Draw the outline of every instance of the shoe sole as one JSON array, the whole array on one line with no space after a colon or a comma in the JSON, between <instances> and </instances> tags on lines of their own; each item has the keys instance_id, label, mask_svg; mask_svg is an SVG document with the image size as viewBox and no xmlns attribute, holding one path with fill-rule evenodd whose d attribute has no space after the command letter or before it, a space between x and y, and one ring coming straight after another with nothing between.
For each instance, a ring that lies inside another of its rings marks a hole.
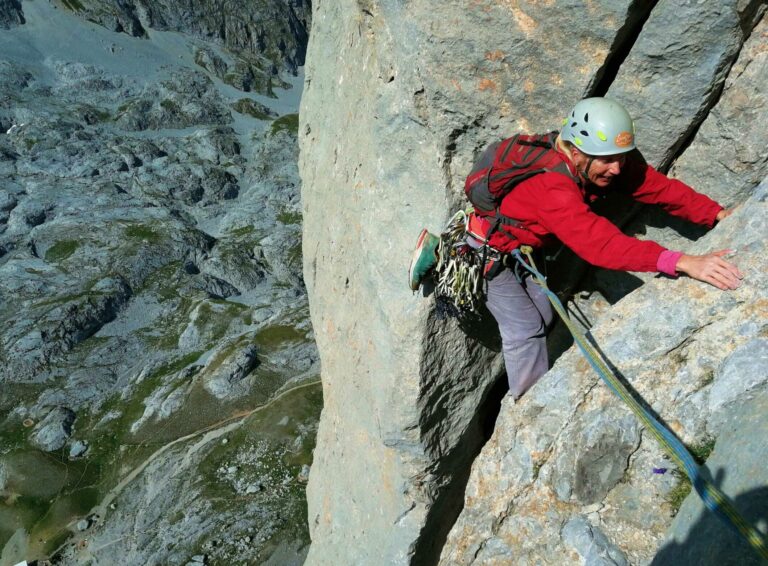
<instances>
[{"instance_id":1,"label":"shoe sole","mask_svg":"<svg viewBox=\"0 0 768 566\"><path fill-rule=\"evenodd\" d=\"M412 256L408 274L409 278L409 286L412 291L417 291L421 284L419 281L414 287L413 275L413 269L421 254L424 241L429 233L427 229L423 229L419 236Z\"/></svg>"}]
</instances>

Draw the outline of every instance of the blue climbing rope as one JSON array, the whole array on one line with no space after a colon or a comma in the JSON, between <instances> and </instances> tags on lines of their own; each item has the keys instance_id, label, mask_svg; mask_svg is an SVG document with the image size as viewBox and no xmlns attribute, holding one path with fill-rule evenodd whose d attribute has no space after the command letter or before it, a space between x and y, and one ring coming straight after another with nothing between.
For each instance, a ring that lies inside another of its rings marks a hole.
<instances>
[{"instance_id":1,"label":"blue climbing rope","mask_svg":"<svg viewBox=\"0 0 768 566\"><path fill-rule=\"evenodd\" d=\"M763 559L768 561L768 545L763 537L736 509L728 497L718 488L703 476L699 466L683 443L640 404L631 394L624 384L608 366L595 348L581 331L574 325L557 295L548 288L545 277L536 269L532 256L532 249L527 245L513 251L513 255L522 267L533 275L568 328L588 362L615 395L625 402L636 416L651 432L670 456L685 472L704 504L727 524L741 535ZM528 261L523 257L523 253L527 256Z\"/></svg>"}]
</instances>

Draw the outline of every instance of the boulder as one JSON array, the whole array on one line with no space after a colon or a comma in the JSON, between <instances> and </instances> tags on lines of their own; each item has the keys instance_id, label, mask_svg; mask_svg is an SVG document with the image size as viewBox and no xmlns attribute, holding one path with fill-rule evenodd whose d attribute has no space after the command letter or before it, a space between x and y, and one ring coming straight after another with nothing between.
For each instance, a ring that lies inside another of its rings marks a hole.
<instances>
[{"instance_id":1,"label":"boulder","mask_svg":"<svg viewBox=\"0 0 768 566\"><path fill-rule=\"evenodd\" d=\"M64 446L73 432L72 427L74 423L76 416L75 412L68 408L64 407L55 407L49 411L45 417L35 426L31 434L30 439L31 443L36 447L47 452L52 452L58 450Z\"/></svg>"}]
</instances>

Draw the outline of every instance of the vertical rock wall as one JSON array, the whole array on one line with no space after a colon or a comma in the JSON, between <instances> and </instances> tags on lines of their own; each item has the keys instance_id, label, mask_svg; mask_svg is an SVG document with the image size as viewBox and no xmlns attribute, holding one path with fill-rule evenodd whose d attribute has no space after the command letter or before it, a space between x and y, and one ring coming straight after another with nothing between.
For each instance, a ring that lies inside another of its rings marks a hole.
<instances>
[{"instance_id":1,"label":"vertical rock wall","mask_svg":"<svg viewBox=\"0 0 768 566\"><path fill-rule=\"evenodd\" d=\"M398 562L433 560L462 493L451 493L479 445L475 413L501 368L494 355L449 323L437 323L430 315L430 302L407 291L406 273L411 247L423 224L436 232L460 200L460 185L476 151L491 140L518 129L555 129L567 107L586 94L614 45L620 44L632 23L646 16L626 2L606 2L584 10L575 2L565 6L520 7L515 3L457 1L442 3L438 11L431 2L340 2L315 4L301 123L305 272L322 359L325 407L309 489L309 513L314 542L309 563L370 563L378 558ZM561 34L560 9L583 11L567 34Z\"/></svg>"},{"instance_id":2,"label":"vertical rock wall","mask_svg":"<svg viewBox=\"0 0 768 566\"><path fill-rule=\"evenodd\" d=\"M564 113L580 98L608 88L617 67L616 89L681 77L676 55L684 55L692 72L685 78L704 92L675 129L687 133L712 103L711 88L733 63L740 46L738 19L730 3L711 17L708 33L696 41L714 43L722 62L707 72L708 51L677 50L675 45L660 48L668 64L651 74L622 77L621 64L641 26L655 20L649 10L674 8L641 2L544 2L469 0L399 2L392 0L339 0L315 3L299 129L304 223L304 270L321 358L325 403L308 491L310 527L313 541L308 564L436 564L447 534L460 508L469 467L482 442L478 412L502 368L498 354L477 334L436 318L431 300L407 291L406 272L412 247L421 226L436 231L463 201L461 186L475 154L491 141L520 130L541 131L558 128ZM664 121L666 106L653 107L658 94L651 88L637 88L624 101L630 109L640 107L648 118ZM481 516L510 481L525 470L505 469L476 501ZM607 442L621 455L636 451L641 433L630 421ZM662 153L674 151L681 136L649 136L643 147L658 143ZM591 501L601 499L609 488L587 489L582 478L576 491ZM607 487L624 471L619 466L608 474ZM499 554L499 563L508 563L513 546ZM720 34L736 20L736 30L724 40ZM565 469L574 462L573 454L560 462ZM566 426L555 410L552 423ZM451 545L463 545L461 538L451 535ZM663 37L663 29L646 31L642 32ZM449 564L455 551L446 549ZM600 437L589 441L602 446Z\"/></svg>"}]
</instances>

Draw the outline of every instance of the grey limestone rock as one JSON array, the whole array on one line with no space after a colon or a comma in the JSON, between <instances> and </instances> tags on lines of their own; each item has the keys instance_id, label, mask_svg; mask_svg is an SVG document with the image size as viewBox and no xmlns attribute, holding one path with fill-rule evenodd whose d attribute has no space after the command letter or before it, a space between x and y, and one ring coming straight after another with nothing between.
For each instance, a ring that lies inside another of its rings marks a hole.
<instances>
[{"instance_id":1,"label":"grey limestone rock","mask_svg":"<svg viewBox=\"0 0 768 566\"><path fill-rule=\"evenodd\" d=\"M71 435L76 416L75 412L68 408L64 407L54 407L47 414L34 428L31 437L31 442L40 449L47 452L53 452L63 447Z\"/></svg>"},{"instance_id":2,"label":"grey limestone rock","mask_svg":"<svg viewBox=\"0 0 768 566\"><path fill-rule=\"evenodd\" d=\"M725 82L723 91L717 103L702 124L691 144L671 168L671 174L696 188L727 207L731 207L743 201L768 172L768 155L764 150L768 142L768 124L767 120L768 94L761 85L768 83L768 54L764 48L768 38L768 12L766 12L745 43Z\"/></svg>"},{"instance_id":3,"label":"grey limestone rock","mask_svg":"<svg viewBox=\"0 0 768 566\"><path fill-rule=\"evenodd\" d=\"M175 0L165 0L151 3L108 0L79 0L71 4L64 2L79 16L98 23L114 31L125 32L131 35L145 37L150 29L182 32L210 41L214 41L231 52L240 53L246 56L263 58L269 68L276 66L296 72L298 66L303 65L311 16L311 3L307 0L294 1L270 0L256 4L245 4L236 1L216 2L198 2L191 5L179 3ZM216 62L222 58L210 55L213 50L196 48L199 62L216 70L221 64Z\"/></svg>"},{"instance_id":4,"label":"grey limestone rock","mask_svg":"<svg viewBox=\"0 0 768 566\"><path fill-rule=\"evenodd\" d=\"M117 125L128 130L144 131L150 129L173 128L183 128L194 125L205 124L220 124L228 122L231 118L209 78L203 74L191 71L180 71L171 75L170 79L158 85L150 85L139 96L120 106L116 120Z\"/></svg>"},{"instance_id":5,"label":"grey limestone rock","mask_svg":"<svg viewBox=\"0 0 768 566\"><path fill-rule=\"evenodd\" d=\"M311 451L311 434L295 447L293 433L285 442L295 469L282 465L283 452L262 454L289 484L248 503L199 487L217 481L205 473L218 430L206 430L240 411L266 403L288 382L299 383L316 375L316 361L301 274L296 133L292 127L273 133L269 119L233 111L232 104L245 98L268 106L270 115L295 112L299 93L287 91L273 73L284 68L280 58L263 65L277 99L237 92L193 62L193 46L207 46L232 62L248 54L229 52L220 39L165 32L143 24L155 18L131 3L99 3L104 12L88 11L95 2L23 2L25 23L0 33L0 355L0 451L10 475L0 511L13 524L30 528L30 537L7 539L8 530L0 529L0 547L24 545L38 535L23 505L5 505L6 494L53 509L51 528L64 528L75 517L60 515L52 506L75 504L85 516L93 501L83 498L100 478L111 478L98 488L100 498L116 489L120 498L105 502L89 531L105 549L89 548L101 563L181 563L214 539L220 544L206 551L217 563L262 562L284 541L308 545L302 502L303 488L294 478ZM88 561L73 544L62 548L59 562L77 564ZM258 259L252 250L268 234L280 235L281 241ZM311 404L303 407L316 419L321 401L316 388L302 388L300 398L311 391ZM258 145L270 144L268 164L276 175L264 175ZM225 398L218 400L203 388L207 374ZM232 37L247 33L239 17L229 20ZM81 19L88 16L129 34L117 34ZM39 474L14 475L31 462L41 462ZM135 458L125 456L146 442L158 446ZM135 529L147 535L124 537L125 545L104 544ZM262 5L238 5L255 18ZM51 449L64 459L61 465L40 451ZM74 437L67 410L78 415ZM32 557L29 547L19 549L19 557ZM251 54L253 62L266 63L266 56ZM71 470L86 471L81 484ZM230 442L227 451L238 451L238 442ZM218 11L210 20L224 23ZM170 477L183 468L185 478ZM101 472L92 476L94 459Z\"/></svg>"},{"instance_id":6,"label":"grey limestone rock","mask_svg":"<svg viewBox=\"0 0 768 566\"><path fill-rule=\"evenodd\" d=\"M419 564L434 561L459 503L465 474L483 439L477 410L485 401L502 368L491 338L480 342L455 324L438 320L424 296L411 296L399 274L404 274L414 241L423 225L435 233L464 200L460 188L475 156L490 142L518 131L544 131L558 128L568 108L602 80L609 58L619 51L648 12L648 6L633 2L572 3L473 2L456 0L442 3L438 11L431 2L331 2L315 5L299 127L304 243L304 275L309 293L327 393L308 490L310 524L313 540L307 564L394 562ZM339 477L367 478L340 487ZM565 34L562 15L576 12L581 17L569 19Z\"/></svg>"},{"instance_id":7,"label":"grey limestone rock","mask_svg":"<svg viewBox=\"0 0 768 566\"><path fill-rule=\"evenodd\" d=\"M743 43L753 28L756 19L765 9L764 3L757 0L746 2L732 0L708 4L662 0L655 6L607 94L624 103L632 112L638 134L638 146L651 164L666 171L680 146L703 120L709 108L714 104Z\"/></svg>"},{"instance_id":8,"label":"grey limestone rock","mask_svg":"<svg viewBox=\"0 0 768 566\"><path fill-rule=\"evenodd\" d=\"M606 92L624 102L636 117L639 143L650 162L667 168L689 142L692 151L713 115L733 105L728 93L760 91L762 35L754 25L764 11L763 2L689 3L596 2L591 4L457 1L444 2L438 12L430 2L340 2L316 4L308 53L306 85L300 117L304 269L327 395L308 487L309 516L313 540L307 564L392 562L434 564L455 513L466 473L482 440L477 424L494 379L501 373L493 334L477 331L494 323L487 320L468 330L434 315L428 288L411 298L397 273L404 273L416 236L423 226L434 232L464 200L460 188L475 156L491 141L517 132L557 129L566 110L581 97ZM495 433L472 468L461 515L441 551L444 564L495 563L648 562L670 522L671 510L659 501L673 488L672 475L652 474L653 467L670 467L637 424L616 406L575 352L568 352L522 404L503 403ZM757 336L759 323L728 294L719 305L717 292L681 280L682 296L664 290L672 281L657 278L621 302L621 297L644 282L639 277L617 286L611 278L600 276L596 288L606 297L590 315L610 356L652 405L669 417L685 441L705 443L718 418L709 412L709 386L727 354ZM760 272L761 203L754 199L696 245L685 239L684 250L702 254L718 246L739 247L739 263ZM763 174L760 156L724 182L742 186L734 203L745 200ZM715 346L715 336L734 333L739 316L754 321L724 350ZM707 159L735 163L726 151L690 164L690 170L707 176ZM737 292L760 301L764 277L755 273L752 287ZM672 376L661 385L651 375L651 366ZM581 515L595 528L591 539L585 538ZM762 153L750 142L740 154ZM734 110L732 119L758 120ZM340 490L339 477L357 478ZM560 532L570 523L568 547ZM751 224L743 234L735 231L739 222ZM731 135L722 127L722 144Z\"/></svg>"},{"instance_id":9,"label":"grey limestone rock","mask_svg":"<svg viewBox=\"0 0 768 566\"><path fill-rule=\"evenodd\" d=\"M242 396L247 393L251 386L249 375L259 363L256 346L252 344L234 344L224 346L212 355L208 364L202 369L201 376L206 390L219 399L224 399Z\"/></svg>"},{"instance_id":10,"label":"grey limestone rock","mask_svg":"<svg viewBox=\"0 0 768 566\"><path fill-rule=\"evenodd\" d=\"M23 24L25 21L20 0L0 0L0 29L7 28Z\"/></svg>"},{"instance_id":11,"label":"grey limestone rock","mask_svg":"<svg viewBox=\"0 0 768 566\"><path fill-rule=\"evenodd\" d=\"M76 459L82 457L88 452L89 446L87 442L80 440L76 440L71 444L69 452L69 459Z\"/></svg>"},{"instance_id":12,"label":"grey limestone rock","mask_svg":"<svg viewBox=\"0 0 768 566\"><path fill-rule=\"evenodd\" d=\"M714 479L715 484L731 496L739 512L765 536L768 532L766 505L768 479L764 463L768 455L764 440L766 410L768 410L768 393L764 388L742 397L740 403L732 405L719 413L725 422L718 432L717 443L707 462L707 467ZM732 530L726 527L706 508L698 497L690 495L682 505L651 564L655 566L670 564L690 564L757 565L763 563L752 548ZM764 363L765 353L757 355Z\"/></svg>"},{"instance_id":13,"label":"grey limestone rock","mask_svg":"<svg viewBox=\"0 0 768 566\"><path fill-rule=\"evenodd\" d=\"M620 550L607 539L600 529L590 524L584 516L578 516L568 521L563 528L561 536L565 545L574 549L585 566L629 566L626 558Z\"/></svg>"}]
</instances>

